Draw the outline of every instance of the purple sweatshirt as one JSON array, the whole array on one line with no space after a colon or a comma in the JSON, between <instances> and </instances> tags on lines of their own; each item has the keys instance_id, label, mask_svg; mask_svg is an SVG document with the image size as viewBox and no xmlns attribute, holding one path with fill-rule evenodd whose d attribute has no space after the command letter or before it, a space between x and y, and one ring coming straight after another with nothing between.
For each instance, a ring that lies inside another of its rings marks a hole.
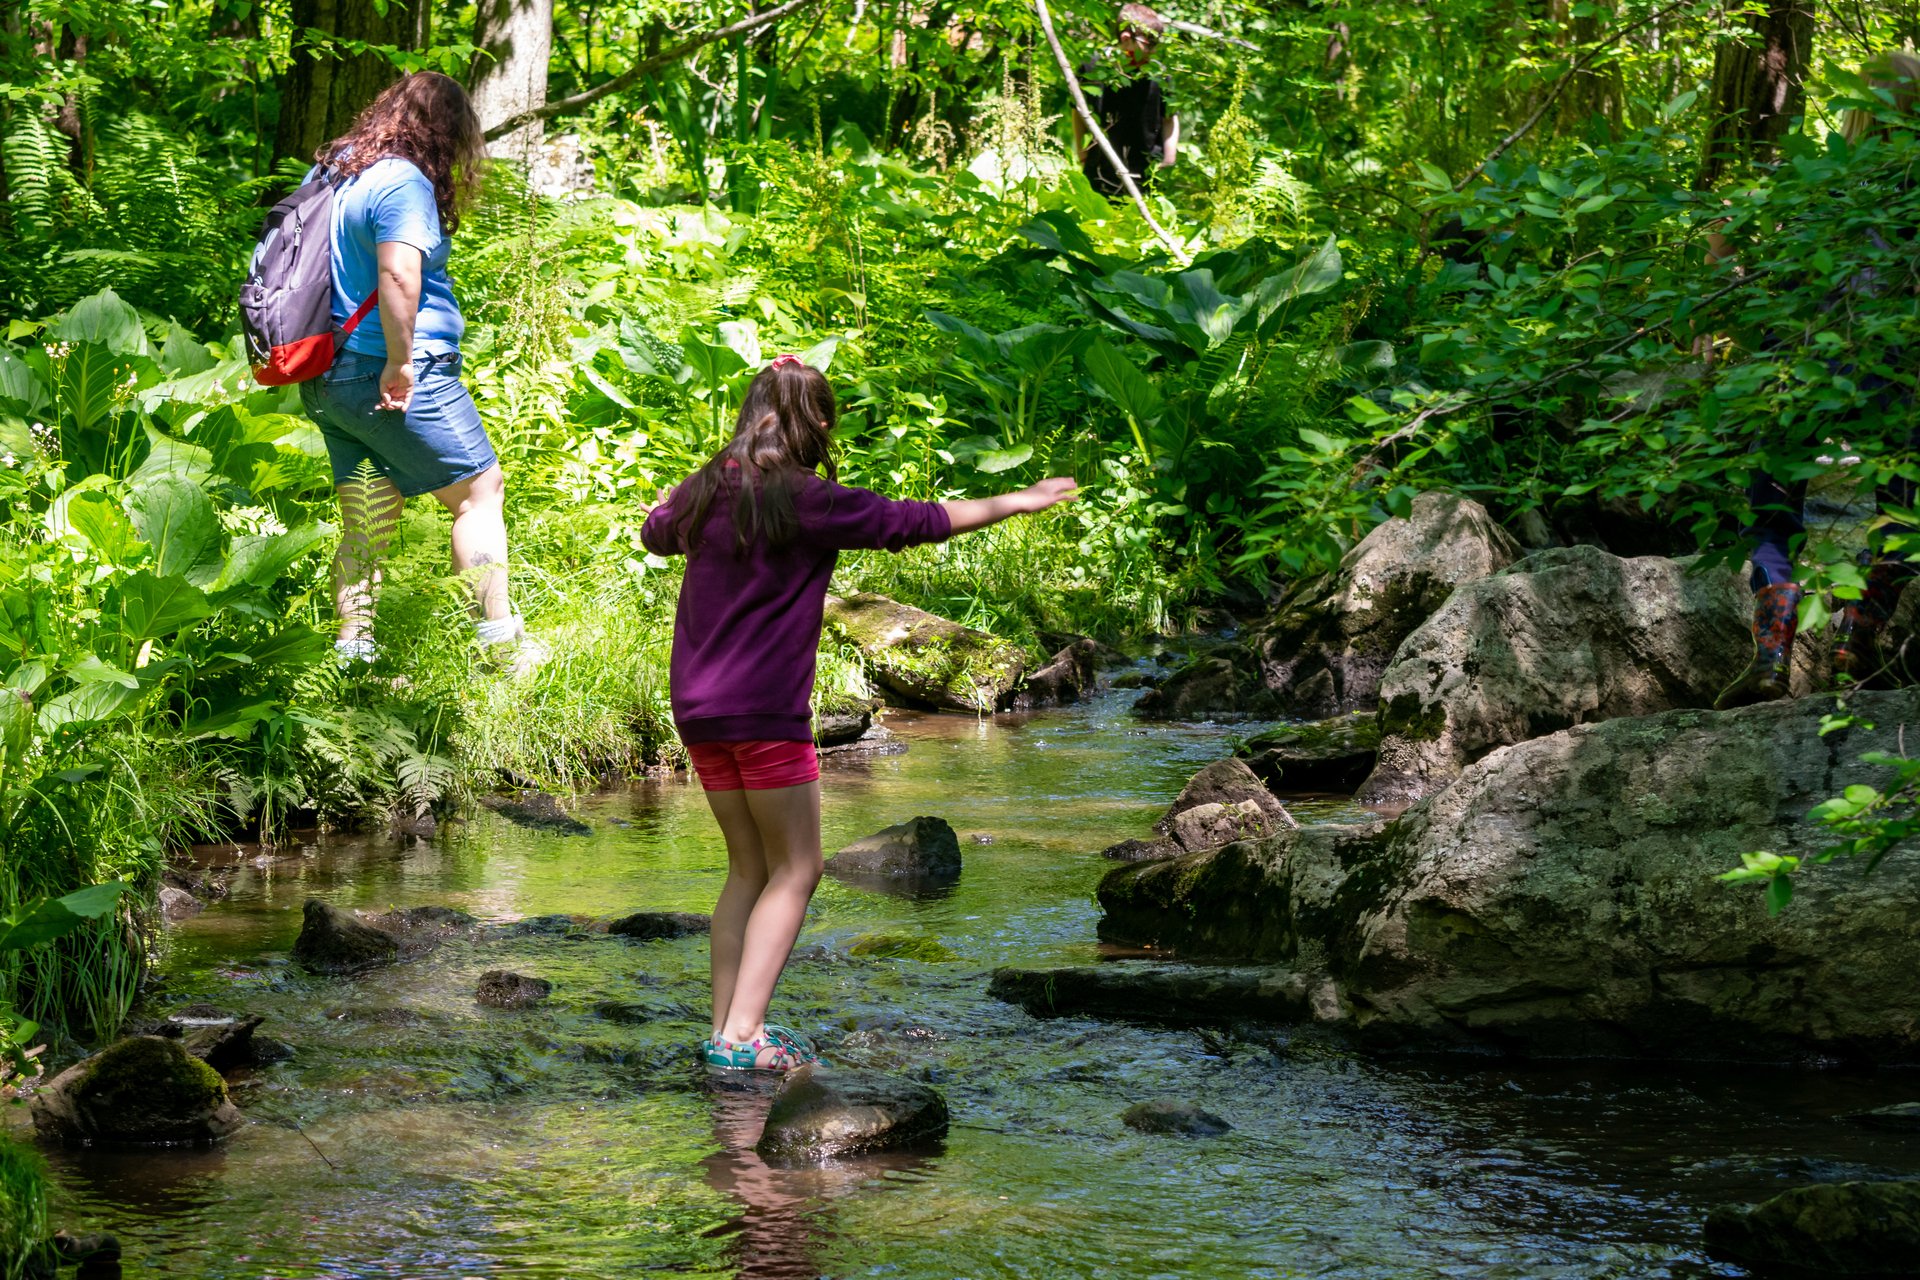
<instances>
[{"instance_id":1,"label":"purple sweatshirt","mask_svg":"<svg viewBox=\"0 0 1920 1280\"><path fill-rule=\"evenodd\" d=\"M683 742L763 740L812 741L811 698L827 588L841 549L878 548L894 551L951 537L951 521L940 503L893 500L808 475L795 489L795 507L801 532L780 551L762 543L736 556L731 499L724 491L712 503L703 533L690 552L675 535L671 498L650 512L640 535L647 549L659 555L689 555L677 609L670 669L670 698L676 724Z\"/></svg>"}]
</instances>

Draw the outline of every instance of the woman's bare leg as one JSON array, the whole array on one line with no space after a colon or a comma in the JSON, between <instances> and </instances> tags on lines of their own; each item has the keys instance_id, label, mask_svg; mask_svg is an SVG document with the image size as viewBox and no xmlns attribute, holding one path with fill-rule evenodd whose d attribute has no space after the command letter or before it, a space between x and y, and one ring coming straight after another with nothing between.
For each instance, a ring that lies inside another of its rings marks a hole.
<instances>
[{"instance_id":1,"label":"woman's bare leg","mask_svg":"<svg viewBox=\"0 0 1920 1280\"><path fill-rule=\"evenodd\" d=\"M767 864L758 829L750 815L744 790L706 791L706 797L727 844L729 864L727 879L714 909L710 939L713 1004L713 1033L720 1034L734 994L749 917L767 882Z\"/></svg>"},{"instance_id":2,"label":"woman's bare leg","mask_svg":"<svg viewBox=\"0 0 1920 1280\"><path fill-rule=\"evenodd\" d=\"M819 781L799 786L743 792L746 807L759 834L767 878L748 918L736 978L721 1032L737 1043L761 1036L772 994L804 922L808 904L822 873Z\"/></svg>"},{"instance_id":3,"label":"woman's bare leg","mask_svg":"<svg viewBox=\"0 0 1920 1280\"><path fill-rule=\"evenodd\" d=\"M435 491L433 495L453 514L452 561L455 572L470 578L474 593L476 616L492 622L511 618L507 574L508 548L504 517L504 476L498 464L478 475Z\"/></svg>"},{"instance_id":4,"label":"woman's bare leg","mask_svg":"<svg viewBox=\"0 0 1920 1280\"><path fill-rule=\"evenodd\" d=\"M405 501L387 477L375 473L363 480L351 480L336 487L341 511L342 535L332 564L332 586L338 624L338 641L360 640L372 626L375 602L381 579L381 565Z\"/></svg>"}]
</instances>

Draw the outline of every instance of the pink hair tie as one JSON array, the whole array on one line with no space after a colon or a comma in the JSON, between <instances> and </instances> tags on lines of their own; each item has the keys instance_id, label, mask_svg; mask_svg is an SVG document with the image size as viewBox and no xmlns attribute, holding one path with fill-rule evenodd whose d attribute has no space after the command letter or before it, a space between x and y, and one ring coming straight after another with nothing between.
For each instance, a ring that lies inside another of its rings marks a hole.
<instances>
[{"instance_id":1,"label":"pink hair tie","mask_svg":"<svg viewBox=\"0 0 1920 1280\"><path fill-rule=\"evenodd\" d=\"M791 353L786 353L777 356L772 360L769 367L776 369L788 364L794 364L798 365L804 363L799 355Z\"/></svg>"}]
</instances>

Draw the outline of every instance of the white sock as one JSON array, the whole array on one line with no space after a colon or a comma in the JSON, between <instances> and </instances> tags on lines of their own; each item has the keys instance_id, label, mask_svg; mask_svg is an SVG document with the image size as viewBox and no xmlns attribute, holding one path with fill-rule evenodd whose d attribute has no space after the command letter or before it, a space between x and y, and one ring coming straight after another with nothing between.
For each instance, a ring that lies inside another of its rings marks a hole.
<instances>
[{"instance_id":1,"label":"white sock","mask_svg":"<svg viewBox=\"0 0 1920 1280\"><path fill-rule=\"evenodd\" d=\"M505 618L479 621L474 624L476 639L482 645L489 646L518 639L524 630L524 620L517 614Z\"/></svg>"}]
</instances>

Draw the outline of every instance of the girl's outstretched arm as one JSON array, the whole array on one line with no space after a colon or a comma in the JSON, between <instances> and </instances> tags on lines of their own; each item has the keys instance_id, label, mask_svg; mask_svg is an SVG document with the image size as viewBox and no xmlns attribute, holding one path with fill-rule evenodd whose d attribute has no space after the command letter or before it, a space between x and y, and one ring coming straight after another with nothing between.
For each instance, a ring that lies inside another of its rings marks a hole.
<instances>
[{"instance_id":1,"label":"girl's outstretched arm","mask_svg":"<svg viewBox=\"0 0 1920 1280\"><path fill-rule=\"evenodd\" d=\"M987 527L1016 515L1035 513L1077 496L1077 481L1070 477L1057 477L1043 480L1025 489L988 498L951 500L941 503L951 522L951 534L955 536Z\"/></svg>"}]
</instances>

